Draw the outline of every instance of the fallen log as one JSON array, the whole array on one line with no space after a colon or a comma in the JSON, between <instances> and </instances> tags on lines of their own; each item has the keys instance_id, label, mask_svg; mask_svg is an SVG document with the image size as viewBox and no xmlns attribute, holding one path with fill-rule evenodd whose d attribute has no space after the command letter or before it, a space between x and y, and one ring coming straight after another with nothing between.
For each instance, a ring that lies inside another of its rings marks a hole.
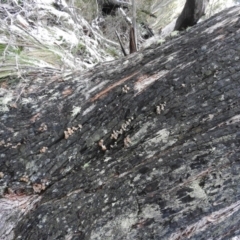
<instances>
[{"instance_id":1,"label":"fallen log","mask_svg":"<svg viewBox=\"0 0 240 240\"><path fill-rule=\"evenodd\" d=\"M92 70L84 72L75 72L63 78L58 74L29 74L21 94L13 95L12 103L8 102L9 112L0 112L0 196L0 231L1 239L37 240L42 239L235 239L240 236L240 129L239 94L240 90L239 45L240 33L239 6L224 11L160 46L156 44L146 49L112 62L97 65ZM41 81L33 81L41 76Z\"/></svg>"}]
</instances>

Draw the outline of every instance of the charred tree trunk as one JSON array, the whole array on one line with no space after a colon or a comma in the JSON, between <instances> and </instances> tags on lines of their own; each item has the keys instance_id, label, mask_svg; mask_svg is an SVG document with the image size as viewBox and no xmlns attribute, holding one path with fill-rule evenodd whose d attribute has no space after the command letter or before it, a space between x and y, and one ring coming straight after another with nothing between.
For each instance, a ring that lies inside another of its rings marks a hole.
<instances>
[{"instance_id":1,"label":"charred tree trunk","mask_svg":"<svg viewBox=\"0 0 240 240\"><path fill-rule=\"evenodd\" d=\"M202 16L205 15L205 10L209 0L186 0L186 2L182 12L178 18L176 22L176 24L174 30L176 30L180 31L185 29L188 27L195 25Z\"/></svg>"},{"instance_id":2,"label":"charred tree trunk","mask_svg":"<svg viewBox=\"0 0 240 240\"><path fill-rule=\"evenodd\" d=\"M116 9L121 7L124 8L128 8L129 4L130 3L120 1L118 0L98 0L99 7L102 11L102 14L105 15L109 15L113 14L114 16Z\"/></svg>"},{"instance_id":3,"label":"charred tree trunk","mask_svg":"<svg viewBox=\"0 0 240 240\"><path fill-rule=\"evenodd\" d=\"M42 82L33 81L40 77L29 73L28 80L32 80L20 96L26 100L21 102L18 94L14 95L13 104L9 103L9 112L0 113L0 196L0 233L1 239L41 240L74 239L193 239L232 239L240 235L240 102L240 70L239 45L240 37L239 6L221 13L182 35L160 46L155 45L138 53L116 61L99 65L87 72L75 72L63 80L60 75L46 76L42 75Z\"/></svg>"}]
</instances>

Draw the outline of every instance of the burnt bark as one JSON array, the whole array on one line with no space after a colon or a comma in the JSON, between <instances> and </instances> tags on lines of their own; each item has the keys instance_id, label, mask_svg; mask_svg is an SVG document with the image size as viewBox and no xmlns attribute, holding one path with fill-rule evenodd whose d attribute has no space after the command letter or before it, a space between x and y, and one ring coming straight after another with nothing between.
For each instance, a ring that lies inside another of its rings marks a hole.
<instances>
[{"instance_id":1,"label":"burnt bark","mask_svg":"<svg viewBox=\"0 0 240 240\"><path fill-rule=\"evenodd\" d=\"M141 34L144 39L146 39L150 38L154 36L154 34L152 30L146 23L142 22L141 24L142 30L143 28L143 33Z\"/></svg>"},{"instance_id":2,"label":"burnt bark","mask_svg":"<svg viewBox=\"0 0 240 240\"><path fill-rule=\"evenodd\" d=\"M129 3L127 2L125 2L117 0L98 0L98 3L103 15L114 15L117 9L118 8L122 7L123 8L127 8L129 7Z\"/></svg>"},{"instance_id":3,"label":"burnt bark","mask_svg":"<svg viewBox=\"0 0 240 240\"><path fill-rule=\"evenodd\" d=\"M240 34L239 7L233 7L194 27L189 31L160 46L156 44L144 50L113 62L97 65L94 69L84 72L75 72L62 79L62 74L44 75L28 74L27 79L30 83L22 90L21 100L18 93L6 113L0 113L0 132L1 136L0 157L0 218L0 229L1 239L37 240L42 239L226 239L232 239L240 234L240 108L240 67L239 48ZM42 82L31 81L40 77Z\"/></svg>"},{"instance_id":4,"label":"burnt bark","mask_svg":"<svg viewBox=\"0 0 240 240\"><path fill-rule=\"evenodd\" d=\"M135 28L131 26L130 28L129 37L129 53L131 54L137 51L137 45L135 39Z\"/></svg>"},{"instance_id":5,"label":"burnt bark","mask_svg":"<svg viewBox=\"0 0 240 240\"><path fill-rule=\"evenodd\" d=\"M186 0L186 2L181 14L179 16L176 22L176 24L174 30L176 30L180 31L185 29L188 27L195 25L201 17L205 15L205 10L209 0Z\"/></svg>"}]
</instances>

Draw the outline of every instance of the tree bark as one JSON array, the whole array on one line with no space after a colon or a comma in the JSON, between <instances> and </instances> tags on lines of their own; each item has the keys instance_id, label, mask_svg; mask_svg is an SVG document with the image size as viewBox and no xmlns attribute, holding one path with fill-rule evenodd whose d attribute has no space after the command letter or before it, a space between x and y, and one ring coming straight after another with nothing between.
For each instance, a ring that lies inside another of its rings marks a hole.
<instances>
[{"instance_id":1,"label":"tree bark","mask_svg":"<svg viewBox=\"0 0 240 240\"><path fill-rule=\"evenodd\" d=\"M134 37L135 47L137 52L138 48L138 46L137 48L138 44L137 31L136 16L136 4L135 0L132 0L132 23ZM130 29L130 33L132 30L132 29ZM131 43L131 39L130 37L130 41Z\"/></svg>"},{"instance_id":2,"label":"tree bark","mask_svg":"<svg viewBox=\"0 0 240 240\"><path fill-rule=\"evenodd\" d=\"M131 26L130 28L129 37L129 53L131 54L137 51L137 45L135 41L136 40L135 37L135 28Z\"/></svg>"},{"instance_id":3,"label":"tree bark","mask_svg":"<svg viewBox=\"0 0 240 240\"><path fill-rule=\"evenodd\" d=\"M124 2L117 0L98 0L98 3L100 7L98 7L102 10L102 14L105 15L115 14L115 10L118 8L122 7L122 8L126 7L125 8L129 7L130 4L126 2Z\"/></svg>"},{"instance_id":4,"label":"tree bark","mask_svg":"<svg viewBox=\"0 0 240 240\"><path fill-rule=\"evenodd\" d=\"M209 0L186 0L186 2L182 12L178 18L176 22L176 24L174 30L176 30L180 31L185 29L188 27L195 25L202 16L205 15L205 10Z\"/></svg>"},{"instance_id":5,"label":"tree bark","mask_svg":"<svg viewBox=\"0 0 240 240\"><path fill-rule=\"evenodd\" d=\"M160 46L154 45L137 53L113 62L97 65L94 69L84 72L75 72L63 78L58 74L31 73L26 76L26 88L13 95L13 103L9 103L10 112L0 113L0 195L0 231L1 239L41 240L70 239L201 239L231 239L240 236L240 124L240 93L239 42L240 36L239 7L234 7L221 13L182 35Z\"/></svg>"}]
</instances>

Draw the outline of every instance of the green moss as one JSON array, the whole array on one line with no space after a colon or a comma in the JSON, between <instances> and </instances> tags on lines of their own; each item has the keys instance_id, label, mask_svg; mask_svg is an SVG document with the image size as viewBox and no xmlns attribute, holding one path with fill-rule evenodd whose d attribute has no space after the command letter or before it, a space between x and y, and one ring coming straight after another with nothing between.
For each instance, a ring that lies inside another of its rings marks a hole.
<instances>
[{"instance_id":1,"label":"green moss","mask_svg":"<svg viewBox=\"0 0 240 240\"><path fill-rule=\"evenodd\" d=\"M179 35L179 31L174 31L172 32L171 32L170 36L173 37L175 37Z\"/></svg>"},{"instance_id":2,"label":"green moss","mask_svg":"<svg viewBox=\"0 0 240 240\"><path fill-rule=\"evenodd\" d=\"M90 166L91 161L90 161L86 163L82 166L82 169L84 170Z\"/></svg>"}]
</instances>

